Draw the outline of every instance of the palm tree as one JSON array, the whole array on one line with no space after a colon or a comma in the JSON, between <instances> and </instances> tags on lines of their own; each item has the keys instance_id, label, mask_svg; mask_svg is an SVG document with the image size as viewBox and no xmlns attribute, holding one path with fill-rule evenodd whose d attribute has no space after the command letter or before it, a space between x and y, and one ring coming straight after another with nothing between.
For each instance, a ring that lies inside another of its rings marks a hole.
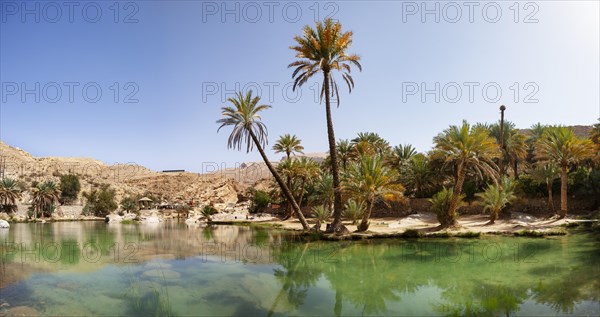
<instances>
[{"instance_id":1,"label":"palm tree","mask_svg":"<svg viewBox=\"0 0 600 317\"><path fill-rule=\"evenodd\" d=\"M32 194L32 204L34 211L34 218L37 217L37 212L42 212L42 218L44 215L44 211L51 207L59 202L61 192L56 184L53 181L49 180L40 183L33 189Z\"/></svg>"},{"instance_id":2,"label":"palm tree","mask_svg":"<svg viewBox=\"0 0 600 317\"><path fill-rule=\"evenodd\" d=\"M488 224L493 224L497 218L499 213L505 206L513 201L516 197L514 194L514 182L506 176L502 178L502 184L489 184L485 191L481 193L477 193L476 196L482 199L482 203L484 206L484 211L490 211L490 219Z\"/></svg>"},{"instance_id":3,"label":"palm tree","mask_svg":"<svg viewBox=\"0 0 600 317\"><path fill-rule=\"evenodd\" d=\"M320 231L321 225L322 222L326 222L329 218L331 214L331 210L327 207L323 205L319 205L312 208L312 214L316 221L315 227L314 227L316 231Z\"/></svg>"},{"instance_id":4,"label":"palm tree","mask_svg":"<svg viewBox=\"0 0 600 317\"><path fill-rule=\"evenodd\" d=\"M430 165L428 157L423 154L415 154L408 162L408 166L406 176L406 184L410 185L414 192L415 197L424 197L427 190L431 188L434 182L434 178L435 174Z\"/></svg>"},{"instance_id":5,"label":"palm tree","mask_svg":"<svg viewBox=\"0 0 600 317\"><path fill-rule=\"evenodd\" d=\"M442 133L434 137L435 149L434 154L443 158L446 164L450 163L455 165L456 179L448 212L449 223L442 223L442 226L450 226L456 224L455 215L466 174L469 169L473 170L479 175L483 177L484 173L490 176L496 181L498 174L498 166L492 161L500 157L500 150L498 145L494 139L490 136L486 130L478 128L473 128L464 120L461 126L451 126Z\"/></svg>"},{"instance_id":6,"label":"palm tree","mask_svg":"<svg viewBox=\"0 0 600 317\"><path fill-rule=\"evenodd\" d=\"M347 164L350 159L352 150L352 147L350 143L347 139L343 140L339 140L336 147L337 148L338 156L342 164L343 171L345 172L347 169Z\"/></svg>"},{"instance_id":7,"label":"palm tree","mask_svg":"<svg viewBox=\"0 0 600 317\"><path fill-rule=\"evenodd\" d=\"M9 212L9 213L15 211L17 206L17 200L21 198L21 190L16 181L10 178L3 178L0 182L0 210L5 210Z\"/></svg>"},{"instance_id":8,"label":"palm tree","mask_svg":"<svg viewBox=\"0 0 600 317\"><path fill-rule=\"evenodd\" d=\"M538 141L535 146L535 150L536 158L543 162L550 162L557 165L561 170L561 200L560 217L563 218L566 216L568 210L567 197L567 178L570 167L585 159L590 158L594 155L594 150L592 141L588 139L581 139L576 136L570 128L564 127L555 127L548 130L544 134Z\"/></svg>"},{"instance_id":9,"label":"palm tree","mask_svg":"<svg viewBox=\"0 0 600 317\"><path fill-rule=\"evenodd\" d=\"M331 174L323 173L316 179L315 184L314 195L310 196L311 200L316 201L327 206L331 209L333 208L335 196L335 191L333 185L333 178Z\"/></svg>"},{"instance_id":10,"label":"palm tree","mask_svg":"<svg viewBox=\"0 0 600 317\"><path fill-rule=\"evenodd\" d=\"M362 218L366 208L363 202L357 202L357 201L353 199L349 199L346 204L345 206L344 215L345 217L351 219L354 226L358 220L358 219Z\"/></svg>"},{"instance_id":11,"label":"palm tree","mask_svg":"<svg viewBox=\"0 0 600 317\"><path fill-rule=\"evenodd\" d=\"M400 185L393 183L398 174L393 170L383 165L383 159L379 156L363 156L359 162L351 165L348 171L347 179L345 188L351 197L366 202L366 210L357 229L359 231L366 231L369 226L368 222L374 205L377 199L384 198L401 197L403 190Z\"/></svg>"},{"instance_id":12,"label":"palm tree","mask_svg":"<svg viewBox=\"0 0 600 317\"><path fill-rule=\"evenodd\" d=\"M302 157L297 162L297 176L300 180L300 196L298 200L298 204L301 205L304 198L304 194L306 193L306 185L311 182L315 180L320 175L321 171L318 163L310 158Z\"/></svg>"},{"instance_id":13,"label":"palm tree","mask_svg":"<svg viewBox=\"0 0 600 317\"><path fill-rule=\"evenodd\" d=\"M389 157L389 164L395 168L399 171L401 171L402 167L414 156L417 154L416 149L410 144L401 145L395 146L392 150L391 154Z\"/></svg>"},{"instance_id":14,"label":"palm tree","mask_svg":"<svg viewBox=\"0 0 600 317\"><path fill-rule=\"evenodd\" d=\"M342 32L342 25L338 22L333 23L332 19L327 19L323 22L317 22L315 29L307 25L303 30L303 35L294 37L297 45L290 48L296 52L297 60L287 66L296 68L291 76L295 79L293 88L299 87L308 81L311 77L319 72L323 72L323 77L321 93L321 99L325 98L326 117L331 168L335 192L333 222L331 227L332 231L337 232L344 231L341 219L343 210L337 154L332 116L331 111L330 97L335 94L339 106L339 97L338 86L332 75L332 71L340 72L350 91L354 86L354 81L350 74L352 64L362 71L359 55L345 53L352 43L352 31Z\"/></svg>"},{"instance_id":15,"label":"palm tree","mask_svg":"<svg viewBox=\"0 0 600 317\"><path fill-rule=\"evenodd\" d=\"M548 197L548 206L553 214L555 211L553 200L553 189L552 191L554 180L560 176L560 170L555 164L551 163L547 163L545 164L539 164L533 169L529 171L529 175L533 178L532 179L538 183L542 183L546 185Z\"/></svg>"},{"instance_id":16,"label":"palm tree","mask_svg":"<svg viewBox=\"0 0 600 317\"><path fill-rule=\"evenodd\" d=\"M234 106L222 107L222 114L223 118L218 120L217 123L221 124L218 130L226 126L234 126L228 140L228 148L237 148L239 151L245 141L246 145L246 151L249 152L256 146L265 163L277 182L289 203L291 204L305 230L310 229L290 190L276 171L268 159L263 149L267 142L268 131L261 119L260 112L271 107L268 105L258 105L260 97L252 97L252 91L248 91L245 97L241 92L238 92L235 98L229 98L228 101Z\"/></svg>"},{"instance_id":17,"label":"palm tree","mask_svg":"<svg viewBox=\"0 0 600 317\"><path fill-rule=\"evenodd\" d=\"M518 177L518 164L527 157L528 151L527 153L528 148L526 142L527 136L521 133L515 128L515 124L509 121L504 121L503 136L501 141L500 128L500 122L489 126L490 134L492 136L496 139L499 144L504 144L503 155L504 161L513 168L514 178ZM500 173L503 174L506 172L506 168ZM506 164L502 164L502 166L507 166Z\"/></svg>"},{"instance_id":18,"label":"palm tree","mask_svg":"<svg viewBox=\"0 0 600 317\"><path fill-rule=\"evenodd\" d=\"M369 132L364 132L358 133L357 137L351 140L351 144L354 150L353 157L358 158L363 155L368 155L370 156L387 154L390 148L389 144L386 140L381 137L376 133Z\"/></svg>"},{"instance_id":19,"label":"palm tree","mask_svg":"<svg viewBox=\"0 0 600 317\"><path fill-rule=\"evenodd\" d=\"M299 153L303 154L304 147L301 145L301 141L296 135L284 134L279 138L273 147L274 153L285 153L288 160L292 154Z\"/></svg>"}]
</instances>

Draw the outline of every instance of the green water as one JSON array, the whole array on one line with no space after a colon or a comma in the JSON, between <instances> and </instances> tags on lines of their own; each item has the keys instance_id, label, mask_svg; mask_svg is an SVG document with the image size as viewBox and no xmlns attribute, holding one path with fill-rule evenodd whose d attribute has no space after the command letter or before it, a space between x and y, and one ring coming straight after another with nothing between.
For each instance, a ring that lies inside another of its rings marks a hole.
<instances>
[{"instance_id":1,"label":"green water","mask_svg":"<svg viewBox=\"0 0 600 317\"><path fill-rule=\"evenodd\" d=\"M581 233L549 238L490 237L475 239L380 240L354 242L304 242L289 233L241 226L191 227L176 223L153 225L112 225L96 222L73 222L46 224L15 224L8 230L0 231L0 316L19 306L27 306L46 316L302 316L329 315L352 316L368 315L445 316L600 316L600 239L596 235Z\"/></svg>"}]
</instances>

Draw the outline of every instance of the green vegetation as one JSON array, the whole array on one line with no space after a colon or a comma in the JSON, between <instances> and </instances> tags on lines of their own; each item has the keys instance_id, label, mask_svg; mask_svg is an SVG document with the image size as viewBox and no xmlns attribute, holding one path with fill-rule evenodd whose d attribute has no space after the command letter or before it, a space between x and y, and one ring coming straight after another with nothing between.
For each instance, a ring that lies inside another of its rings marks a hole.
<instances>
[{"instance_id":1,"label":"green vegetation","mask_svg":"<svg viewBox=\"0 0 600 317\"><path fill-rule=\"evenodd\" d=\"M80 191L81 187L80 183L79 176L73 174L63 175L60 178L61 204L70 204L76 200Z\"/></svg>"},{"instance_id":2,"label":"green vegetation","mask_svg":"<svg viewBox=\"0 0 600 317\"><path fill-rule=\"evenodd\" d=\"M117 209L118 206L115 199L116 194L115 190L110 188L108 184L103 184L105 185L101 185L100 189L94 189L90 192L83 192L82 194L86 201L83 210L84 214L97 216L100 217L104 217L113 211Z\"/></svg>"},{"instance_id":3,"label":"green vegetation","mask_svg":"<svg viewBox=\"0 0 600 317\"><path fill-rule=\"evenodd\" d=\"M35 219L40 216L45 217L49 217L52 213L59 202L61 192L57 185L52 181L48 180L37 184L37 185L32 191L32 212Z\"/></svg>"},{"instance_id":4,"label":"green vegetation","mask_svg":"<svg viewBox=\"0 0 600 317\"><path fill-rule=\"evenodd\" d=\"M448 213L454 196L453 189L444 188L444 189L437 193L429 200L432 204L431 210L436 214L438 220L442 225L447 224L451 224L455 223L458 216L457 212L452 213ZM464 204L463 200L465 195L461 195L457 197L456 208L460 208Z\"/></svg>"},{"instance_id":5,"label":"green vegetation","mask_svg":"<svg viewBox=\"0 0 600 317\"><path fill-rule=\"evenodd\" d=\"M202 216L208 221L206 222L212 222L212 215L216 214L218 211L211 205L205 205L201 211Z\"/></svg>"},{"instance_id":6,"label":"green vegetation","mask_svg":"<svg viewBox=\"0 0 600 317\"><path fill-rule=\"evenodd\" d=\"M254 192L254 196L252 202L252 203L249 208L249 212L252 213L260 213L264 212L267 207L269 207L269 206L271 202L271 198L268 193L260 190L255 190Z\"/></svg>"},{"instance_id":7,"label":"green vegetation","mask_svg":"<svg viewBox=\"0 0 600 317\"><path fill-rule=\"evenodd\" d=\"M18 184L15 180L8 178L3 178L0 182L0 212L13 213L17 208L17 201L21 198L21 194L22 190L18 185Z\"/></svg>"},{"instance_id":8,"label":"green vegetation","mask_svg":"<svg viewBox=\"0 0 600 317\"><path fill-rule=\"evenodd\" d=\"M336 80L331 76L333 72L339 72L346 83L350 92L354 86L354 80L350 74L352 65L361 70L360 57L354 54L348 54L347 51L352 43L353 32L343 32L341 23L327 19L323 22L317 22L314 29L307 25L303 30L303 34L294 38L296 45L290 48L296 53L297 60L287 66L295 69L291 77L295 78L294 89L303 85L313 76L322 71L323 76L321 94L321 99L325 97L325 104L331 171L334 191L334 210L333 215L334 219L330 230L336 232L344 231L342 220L343 204L342 200L341 181L339 173L336 145L331 109L331 97L335 96L339 104L340 100Z\"/></svg>"},{"instance_id":9,"label":"green vegetation","mask_svg":"<svg viewBox=\"0 0 600 317\"><path fill-rule=\"evenodd\" d=\"M375 156L363 155L358 162L351 165L347 172L344 190L352 197L360 201L364 201L366 205L366 209L363 214L361 222L358 227L358 231L366 231L369 226L369 220L373 207L377 200L386 201L400 199L404 190L401 185L394 183L397 175L393 170L383 165L383 161L380 155Z\"/></svg>"},{"instance_id":10,"label":"green vegetation","mask_svg":"<svg viewBox=\"0 0 600 317\"><path fill-rule=\"evenodd\" d=\"M435 148L434 154L442 159L447 163L452 163L456 168L456 176L451 200L447 211L447 215L441 218L443 226L450 226L456 224L456 210L458 208L463 186L468 170L475 170L479 176L486 174L496 179L498 175L498 167L494 160L500 157L500 153L499 146L486 129L476 126L472 126L464 120L462 126L451 126L442 133L434 138Z\"/></svg>"},{"instance_id":11,"label":"green vegetation","mask_svg":"<svg viewBox=\"0 0 600 317\"><path fill-rule=\"evenodd\" d=\"M499 214L502 209L516 198L513 193L514 191L514 184L511 179L507 177L503 177L501 184L491 184L487 187L485 191L476 195L479 197L484 207L484 211L489 211L490 215L490 219L489 224L493 224L498 217Z\"/></svg>"},{"instance_id":12,"label":"green vegetation","mask_svg":"<svg viewBox=\"0 0 600 317\"><path fill-rule=\"evenodd\" d=\"M331 210L327 207L323 205L319 205L312 208L312 215L316 221L315 230L320 232L321 224L326 221L330 218L331 214Z\"/></svg>"},{"instance_id":13,"label":"green vegetation","mask_svg":"<svg viewBox=\"0 0 600 317\"><path fill-rule=\"evenodd\" d=\"M242 144L246 142L246 151L249 152L255 147L257 148L269 170L274 177L286 198L291 205L305 230L309 229L308 225L304 217L289 188L272 165L263 149L267 142L267 129L265 124L261 120L260 112L271 107L267 105L258 105L260 97L252 97L252 91L249 91L245 96L240 92L238 92L236 98L229 98L228 101L234 106L222 107L222 114L223 118L216 122L221 125L218 130L226 126L233 126L233 130L228 139L228 148L236 148L241 151Z\"/></svg>"},{"instance_id":14,"label":"green vegetation","mask_svg":"<svg viewBox=\"0 0 600 317\"><path fill-rule=\"evenodd\" d=\"M565 217L568 209L567 194L567 176L570 168L574 165L586 159L591 158L594 154L594 149L592 141L588 139L581 139L576 136L571 129L564 127L555 127L547 129L537 141L535 147L535 156L542 162L549 162L559 167L561 171L560 177L561 181L561 199L560 216Z\"/></svg>"},{"instance_id":15,"label":"green vegetation","mask_svg":"<svg viewBox=\"0 0 600 317\"><path fill-rule=\"evenodd\" d=\"M365 204L361 201L362 202L357 202L357 201L353 199L349 199L345 205L344 216L345 217L351 220L353 225L356 224L359 219L361 219L365 211Z\"/></svg>"}]
</instances>

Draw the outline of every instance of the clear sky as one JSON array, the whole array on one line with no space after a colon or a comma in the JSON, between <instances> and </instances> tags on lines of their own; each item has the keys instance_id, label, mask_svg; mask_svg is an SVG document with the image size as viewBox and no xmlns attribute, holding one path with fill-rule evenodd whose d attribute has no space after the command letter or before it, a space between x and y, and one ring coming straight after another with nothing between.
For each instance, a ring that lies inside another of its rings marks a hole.
<instances>
[{"instance_id":1,"label":"clear sky","mask_svg":"<svg viewBox=\"0 0 600 317\"><path fill-rule=\"evenodd\" d=\"M600 114L599 1L475 2L413 2L402 1L272 2L131 1L53 2L0 0L0 75L2 98L0 113L0 139L11 145L20 147L37 156L90 156L109 163L134 162L156 170L180 168L201 173L203 162L223 162L229 168L237 162L260 161L259 155L226 149L229 128L216 133L220 110L236 86L261 92L262 101L274 106L262 116L269 130L270 147L278 136L285 133L297 134L308 152L326 152L327 144L324 106L315 99L320 76L300 89L301 97L290 90L291 70L286 67L295 57L289 47L303 26L329 15L341 21L345 29L354 31L354 42L350 52L362 55L363 72L353 71L356 89L350 94L342 88L340 107L333 110L336 138L352 138L360 131L374 131L393 144L410 143L422 152L431 149L433 136L451 124L459 124L462 120L488 122L498 121L500 104L507 105L506 118L525 128L537 122L568 125L595 123ZM272 159L281 158L268 150Z\"/></svg>"}]
</instances>

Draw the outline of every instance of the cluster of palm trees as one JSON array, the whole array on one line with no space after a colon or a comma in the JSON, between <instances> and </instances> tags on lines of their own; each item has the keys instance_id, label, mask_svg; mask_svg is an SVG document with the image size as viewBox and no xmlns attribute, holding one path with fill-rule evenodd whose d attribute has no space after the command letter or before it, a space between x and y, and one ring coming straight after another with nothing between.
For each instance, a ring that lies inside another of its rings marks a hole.
<instances>
[{"instance_id":1,"label":"cluster of palm trees","mask_svg":"<svg viewBox=\"0 0 600 317\"><path fill-rule=\"evenodd\" d=\"M282 135L273 148L276 153L285 153L285 159L275 167L270 163L264 150L268 141L268 131L259 114L270 105L259 105L260 97L253 96L251 91L229 99L231 105L222 108L222 119L216 121L223 127L232 126L233 130L229 137L228 147L240 149L244 143L247 151L257 148L278 185L279 195L287 200L288 216L296 215L305 229L310 229L301 209L303 202L319 201L323 206L313 207L313 214L319 218L319 224L330 216L325 211L329 210L333 219L328 231L339 233L348 231L342 223L345 208L348 217L355 221L360 218L359 231L367 230L370 215L375 203L402 199L402 195L417 197L433 197L439 200L433 205L446 206L438 218L443 226L456 225L457 209L461 206L464 186L481 189L481 193L476 196L483 200L491 215L490 222L494 221L502 209L514 199L515 180L524 173L548 186L549 204L553 211L552 184L559 171L561 180L561 200L560 217L567 214L567 177L570 170L581 163L599 162L598 148L600 123L595 125L590 139L578 138L569 127L534 125L529 134L523 133L510 122L472 125L465 121L460 125L452 125L434 138L434 149L428 153L419 153L410 145L400 145L392 148L386 140L371 132L359 133L355 139L336 141L331 110L331 97L335 95L339 105L339 90L332 74L339 73L350 91L355 87L351 76L352 66L362 70L359 56L346 53L352 43L352 32L343 32L340 23L327 19L314 27L306 26L301 35L294 38L296 46L291 47L298 60L287 66L293 68L294 89L303 85L316 74L323 74L321 97L325 102L329 155L323 166L309 159L292 157L304 150L297 135Z\"/></svg>"},{"instance_id":2,"label":"cluster of palm trees","mask_svg":"<svg viewBox=\"0 0 600 317\"><path fill-rule=\"evenodd\" d=\"M50 180L41 182L31 189L32 201L31 199L32 215L35 218L42 216L49 215L58 203L61 196L61 192L58 186L55 182ZM0 202L1 210L8 213L14 213L17 209L17 202L21 199L23 190L15 180L10 178L5 178L0 181Z\"/></svg>"}]
</instances>

